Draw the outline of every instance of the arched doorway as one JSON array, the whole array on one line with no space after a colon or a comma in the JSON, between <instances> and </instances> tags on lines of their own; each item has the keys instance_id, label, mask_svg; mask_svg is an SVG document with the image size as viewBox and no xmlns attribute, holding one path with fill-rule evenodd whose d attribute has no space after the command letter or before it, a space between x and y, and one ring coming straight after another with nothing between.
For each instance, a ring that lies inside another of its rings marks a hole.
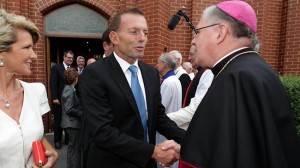
<instances>
[{"instance_id":1,"label":"arched doorway","mask_svg":"<svg viewBox=\"0 0 300 168\"><path fill-rule=\"evenodd\" d=\"M56 63L60 63L63 59L63 55L64 51L69 50L73 51L74 53L74 58L73 65L76 66L76 57L79 56L83 56L86 60L89 58L93 57L97 59L98 59L103 55L104 51L102 45L102 40L100 39L86 38L81 38L75 37L77 38L63 37L48 37L48 41L50 48L50 58L51 66Z\"/></svg>"},{"instance_id":2,"label":"arched doorway","mask_svg":"<svg viewBox=\"0 0 300 168\"><path fill-rule=\"evenodd\" d=\"M57 9L45 15L44 20L45 47L46 59L47 85L48 98L51 105L50 84L50 77L51 65L56 64L62 62L63 58L63 54L65 50L70 50L74 52L74 58L73 64L76 65L76 57L80 55L85 57L87 59L91 57L98 59L103 55L103 50L101 38L102 34L106 29L108 24L108 19L104 17L100 14L93 10L79 4L72 4ZM46 125L46 132L52 132L53 124L53 119L51 113L49 113L48 118Z\"/></svg>"}]
</instances>

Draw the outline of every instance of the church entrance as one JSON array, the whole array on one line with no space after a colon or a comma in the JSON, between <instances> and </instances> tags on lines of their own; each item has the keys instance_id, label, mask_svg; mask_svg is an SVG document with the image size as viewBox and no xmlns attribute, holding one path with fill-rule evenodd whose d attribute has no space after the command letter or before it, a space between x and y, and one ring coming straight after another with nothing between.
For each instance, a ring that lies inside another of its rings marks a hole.
<instances>
[{"instance_id":1,"label":"church entrance","mask_svg":"<svg viewBox=\"0 0 300 168\"><path fill-rule=\"evenodd\" d=\"M50 83L50 77L51 67L56 64L63 62L63 55L65 50L71 50L74 54L73 66L76 66L76 60L77 56L83 56L86 60L92 57L96 59L100 59L104 53L101 40L102 34L108 26L108 19L101 15L101 14L94 10L79 4L72 4L56 9L44 16L44 24L45 46L45 54L47 83L45 84L47 89L48 96L50 107L52 102L51 96ZM52 111L43 117L44 122L45 132L52 132L54 127L54 123Z\"/></svg>"}]
</instances>

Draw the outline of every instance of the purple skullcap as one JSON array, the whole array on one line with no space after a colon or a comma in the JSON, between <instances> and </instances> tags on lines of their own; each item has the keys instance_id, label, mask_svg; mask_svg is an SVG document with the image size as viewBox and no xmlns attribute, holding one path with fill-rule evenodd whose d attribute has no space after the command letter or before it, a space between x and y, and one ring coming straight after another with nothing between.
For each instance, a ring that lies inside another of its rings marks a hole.
<instances>
[{"instance_id":1,"label":"purple skullcap","mask_svg":"<svg viewBox=\"0 0 300 168\"><path fill-rule=\"evenodd\" d=\"M251 6L247 3L243 1L235 0L231 0L233 1L225 1L218 4L217 5L218 8L232 17L245 24L254 32L256 32L257 28L257 20L255 12Z\"/></svg>"}]
</instances>

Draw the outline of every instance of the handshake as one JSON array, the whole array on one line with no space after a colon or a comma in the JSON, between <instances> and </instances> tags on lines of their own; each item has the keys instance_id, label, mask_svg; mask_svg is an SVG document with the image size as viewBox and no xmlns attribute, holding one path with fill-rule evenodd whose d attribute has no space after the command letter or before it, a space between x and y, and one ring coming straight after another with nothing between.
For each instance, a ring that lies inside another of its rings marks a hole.
<instances>
[{"instance_id":1,"label":"handshake","mask_svg":"<svg viewBox=\"0 0 300 168\"><path fill-rule=\"evenodd\" d=\"M161 143L156 145L153 153L152 158L155 160L164 167L168 167L170 166L179 159L180 153L180 145L178 144L173 140L167 140Z\"/></svg>"}]
</instances>

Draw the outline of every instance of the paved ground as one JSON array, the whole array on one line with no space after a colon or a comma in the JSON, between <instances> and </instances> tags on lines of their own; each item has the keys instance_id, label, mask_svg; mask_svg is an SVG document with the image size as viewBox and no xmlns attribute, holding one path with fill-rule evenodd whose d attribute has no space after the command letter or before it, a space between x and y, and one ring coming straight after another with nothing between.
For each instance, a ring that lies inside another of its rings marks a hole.
<instances>
[{"instance_id":1,"label":"paved ground","mask_svg":"<svg viewBox=\"0 0 300 168\"><path fill-rule=\"evenodd\" d=\"M64 144L62 144L62 149L58 150L57 151L59 155L59 158L54 168L67 168L67 148L68 146ZM50 133L46 134L46 136L49 141L53 146L54 148L54 143L53 139L54 141L53 133Z\"/></svg>"}]
</instances>

